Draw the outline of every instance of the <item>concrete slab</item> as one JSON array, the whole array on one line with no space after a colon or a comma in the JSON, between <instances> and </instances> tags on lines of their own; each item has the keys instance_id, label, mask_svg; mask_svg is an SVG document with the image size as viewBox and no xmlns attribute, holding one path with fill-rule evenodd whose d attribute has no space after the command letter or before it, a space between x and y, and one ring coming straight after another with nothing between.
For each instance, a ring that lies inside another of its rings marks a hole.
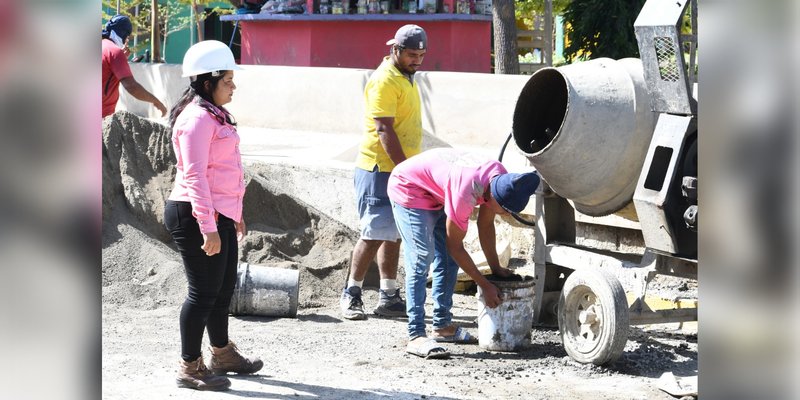
<instances>
[{"instance_id":1,"label":"concrete slab","mask_svg":"<svg viewBox=\"0 0 800 400\"><path fill-rule=\"evenodd\" d=\"M238 131L241 139L240 148L243 160L270 163L278 163L294 165L321 166L326 168L345 169L349 170L353 168L359 142L361 138L361 134L338 134L334 135L317 132L239 126Z\"/></svg>"}]
</instances>

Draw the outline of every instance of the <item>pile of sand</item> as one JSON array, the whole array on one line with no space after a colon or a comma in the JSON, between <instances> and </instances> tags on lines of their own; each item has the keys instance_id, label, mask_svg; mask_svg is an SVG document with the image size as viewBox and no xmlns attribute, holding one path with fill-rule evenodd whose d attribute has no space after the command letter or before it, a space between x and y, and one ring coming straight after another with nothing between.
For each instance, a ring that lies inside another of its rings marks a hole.
<instances>
[{"instance_id":1,"label":"pile of sand","mask_svg":"<svg viewBox=\"0 0 800 400\"><path fill-rule=\"evenodd\" d=\"M182 263L168 233L163 225L163 207L172 187L175 174L175 158L170 139L171 132L166 126L121 111L103 122L103 199L102 272L103 302L146 309L180 304L185 296L186 284ZM350 253L357 238L356 233L310 206L289 196L273 194L262 177L246 172L246 194L244 200L244 217L249 233L240 246L240 262L300 270L300 289L299 302L301 307L312 307L335 302L346 279Z\"/></svg>"}]
</instances>

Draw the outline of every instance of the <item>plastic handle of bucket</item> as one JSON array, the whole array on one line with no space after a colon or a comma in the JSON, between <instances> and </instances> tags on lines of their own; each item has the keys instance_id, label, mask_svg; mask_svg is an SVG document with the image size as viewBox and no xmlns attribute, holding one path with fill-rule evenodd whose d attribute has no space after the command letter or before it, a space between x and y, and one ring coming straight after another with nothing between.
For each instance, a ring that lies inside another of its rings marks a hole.
<instances>
[{"instance_id":1,"label":"plastic handle of bucket","mask_svg":"<svg viewBox=\"0 0 800 400\"><path fill-rule=\"evenodd\" d=\"M484 307L478 314L476 318L476 320L480 320L482 317L487 315L489 313L486 311L486 307Z\"/></svg>"}]
</instances>

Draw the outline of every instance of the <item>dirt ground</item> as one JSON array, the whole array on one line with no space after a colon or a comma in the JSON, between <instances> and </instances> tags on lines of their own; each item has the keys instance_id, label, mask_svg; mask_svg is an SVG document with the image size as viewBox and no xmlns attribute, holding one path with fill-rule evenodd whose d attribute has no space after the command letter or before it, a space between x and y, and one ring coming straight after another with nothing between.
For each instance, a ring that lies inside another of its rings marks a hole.
<instances>
[{"instance_id":1,"label":"dirt ground","mask_svg":"<svg viewBox=\"0 0 800 400\"><path fill-rule=\"evenodd\" d=\"M341 319L335 306L300 310L297 319L255 318L251 317L231 318L231 334L243 350L259 356L265 361L265 368L254 376L231 376L231 390L222 395L177 388L174 383L180 343L177 326L179 308L175 306L145 310L107 304L103 306L103 399L270 398L370 399L379 398L417 399L667 399L674 398L656 388L655 381L663 372L673 371L678 375L689 375L697 371L697 351L696 336L674 335L663 331L643 332L633 327L623 358L606 368L579 364L570 359L561 346L557 330L534 330L532 347L519 353L488 352L476 345L449 345L452 356L450 360L425 360L405 353L405 323L401 320L370 318L365 321L349 321ZM456 295L455 320L475 332L476 302L473 296ZM367 290L366 304L373 305L377 294Z\"/></svg>"},{"instance_id":2,"label":"dirt ground","mask_svg":"<svg viewBox=\"0 0 800 400\"><path fill-rule=\"evenodd\" d=\"M231 337L244 350L265 360L265 368L253 376L232 376L231 390L222 394L179 389L174 382L179 356L178 314L187 289L183 268L161 222L161 214L174 177L174 159L165 127L123 112L105 121L103 158L102 379L103 399L266 398L372 399L377 398L420 399L673 399L656 387L656 379L668 370L679 376L697 375L697 337L663 329L645 331L632 327L623 357L613 364L602 367L578 364L567 356L556 329L534 329L531 347L518 353L489 352L476 345L449 345L452 356L450 360L425 360L405 353L405 322L398 319L369 318L365 321L346 321L338 316L338 296L346 278L349 255L357 234L302 201L272 193L256 172L249 174L244 204L250 233L240 248L240 260L256 264L295 269L300 272L299 310L297 318L231 317ZM471 294L457 294L453 311L457 322L476 334L477 299ZM373 308L378 298L375 289L365 289L365 308Z\"/></svg>"}]
</instances>

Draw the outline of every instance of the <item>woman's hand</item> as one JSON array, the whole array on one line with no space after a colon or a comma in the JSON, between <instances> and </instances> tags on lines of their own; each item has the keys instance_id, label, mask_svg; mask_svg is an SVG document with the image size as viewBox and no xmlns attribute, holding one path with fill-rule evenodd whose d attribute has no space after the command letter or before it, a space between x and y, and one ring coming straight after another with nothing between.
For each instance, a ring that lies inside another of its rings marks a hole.
<instances>
[{"instance_id":1,"label":"woman's hand","mask_svg":"<svg viewBox=\"0 0 800 400\"><path fill-rule=\"evenodd\" d=\"M246 227L243 219L239 222L235 222L236 233L237 235L237 239L240 243L243 240L247 233Z\"/></svg>"},{"instance_id":2,"label":"woman's hand","mask_svg":"<svg viewBox=\"0 0 800 400\"><path fill-rule=\"evenodd\" d=\"M203 234L204 242L202 248L205 252L207 256L212 256L219 253L221 249L221 240L218 232L210 232L206 234Z\"/></svg>"}]
</instances>

